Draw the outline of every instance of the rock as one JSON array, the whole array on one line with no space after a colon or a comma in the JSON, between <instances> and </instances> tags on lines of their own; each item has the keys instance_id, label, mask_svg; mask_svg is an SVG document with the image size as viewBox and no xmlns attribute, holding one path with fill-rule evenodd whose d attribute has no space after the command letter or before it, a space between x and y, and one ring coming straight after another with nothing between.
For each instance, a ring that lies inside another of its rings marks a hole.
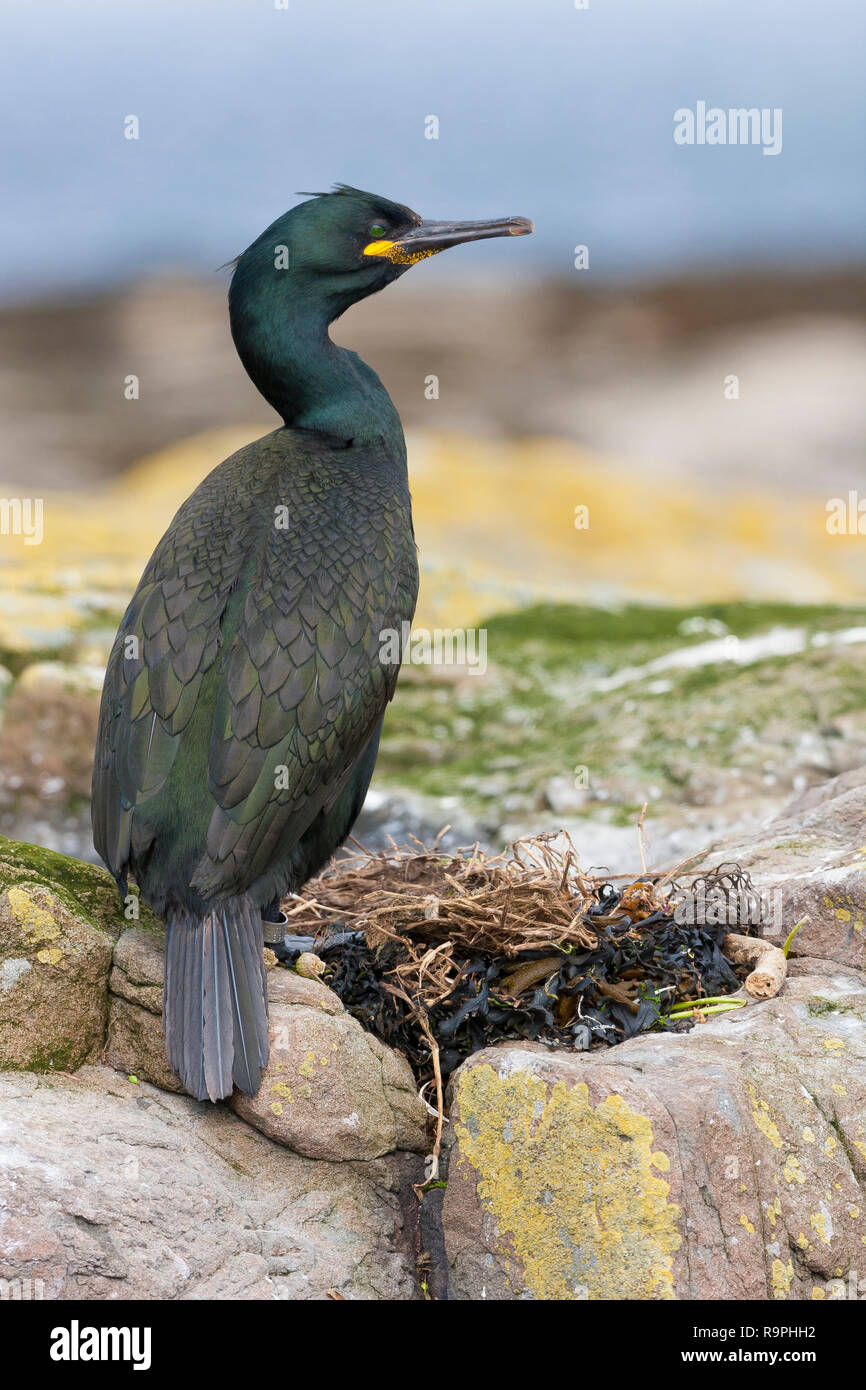
<instances>
[{"instance_id":1,"label":"rock","mask_svg":"<svg viewBox=\"0 0 866 1390\"><path fill-rule=\"evenodd\" d=\"M767 938L780 944L800 919L806 919L791 946L791 955L823 958L862 969L866 966L866 771L863 767L829 780L793 799L784 811L757 833L729 836L699 862L700 868L734 860L751 873L754 883L765 895L773 919L762 929Z\"/></svg>"},{"instance_id":2,"label":"rock","mask_svg":"<svg viewBox=\"0 0 866 1390\"><path fill-rule=\"evenodd\" d=\"M182 1092L182 1084L168 1064L162 1021L162 986L164 966L164 939L161 932L154 932L137 927L128 929L122 934L115 948L109 984L110 993L107 1043L104 1059L119 1071L150 1081L166 1090Z\"/></svg>"},{"instance_id":3,"label":"rock","mask_svg":"<svg viewBox=\"0 0 866 1390\"><path fill-rule=\"evenodd\" d=\"M574 777L559 775L549 779L544 788L544 798L547 806L558 816L571 815L581 811L591 799L590 787L576 783Z\"/></svg>"},{"instance_id":4,"label":"rock","mask_svg":"<svg viewBox=\"0 0 866 1390\"><path fill-rule=\"evenodd\" d=\"M422 1160L404 1154L367 1164L312 1162L275 1145L223 1108L127 1082L109 1068L87 1066L74 1076L0 1075L0 1280L23 1281L49 1299L235 1299L304 1300L326 1298L331 1289L349 1299L411 1300L421 1297L415 1275L411 1182L422 1180Z\"/></svg>"},{"instance_id":5,"label":"rock","mask_svg":"<svg viewBox=\"0 0 866 1390\"><path fill-rule=\"evenodd\" d=\"M161 1012L154 1012L133 1004L121 997L112 996L110 1001L108 1042L105 1051L105 1061L122 1073L150 1081L164 1090L183 1093L183 1085L169 1065L166 1054Z\"/></svg>"},{"instance_id":6,"label":"rock","mask_svg":"<svg viewBox=\"0 0 866 1390\"><path fill-rule=\"evenodd\" d=\"M73 1070L102 1047L107 1015L107 986L113 945L121 927L116 887L106 872L31 846L0 839L0 1067L34 1070Z\"/></svg>"},{"instance_id":7,"label":"rock","mask_svg":"<svg viewBox=\"0 0 866 1390\"><path fill-rule=\"evenodd\" d=\"M164 936L161 930L148 930L138 926L128 928L121 934L114 949L112 970L109 985L112 995L161 1016L164 967Z\"/></svg>"},{"instance_id":8,"label":"rock","mask_svg":"<svg viewBox=\"0 0 866 1390\"><path fill-rule=\"evenodd\" d=\"M66 663L58 661L31 662L23 671L19 679L17 689L32 695L38 691L59 689L71 693L80 693L100 697L105 675L105 665L96 663Z\"/></svg>"},{"instance_id":9,"label":"rock","mask_svg":"<svg viewBox=\"0 0 866 1390\"><path fill-rule=\"evenodd\" d=\"M490 843L476 817L468 813L456 796L427 796L406 788L383 789L377 784L369 790L352 836L373 851L390 848L392 841L402 845L414 839L432 844L447 824L451 828L440 841L447 849L481 840L482 847L491 848Z\"/></svg>"},{"instance_id":10,"label":"rock","mask_svg":"<svg viewBox=\"0 0 866 1390\"><path fill-rule=\"evenodd\" d=\"M338 995L319 980L301 976L289 969L276 968L268 972L268 1002L289 1005L296 1004L310 1006L331 1014L338 1014L344 1012L344 1006Z\"/></svg>"},{"instance_id":11,"label":"rock","mask_svg":"<svg viewBox=\"0 0 866 1390\"><path fill-rule=\"evenodd\" d=\"M135 926L125 926L113 880L103 871L30 846L0 840L0 1150L0 1277L51 1298L318 1298L334 1289L348 1298L412 1299L420 1296L415 1274L418 1204L411 1185L423 1180L423 1161L406 1151L425 1148L425 1113L407 1063L361 1029L323 982L276 968L268 972L276 1060L248 1114L191 1100L167 1065L161 1019L164 940L162 928L143 904ZM286 1095L290 1082L298 1090L296 1111ZM112 1068L92 1065L104 1049Z\"/></svg>"},{"instance_id":12,"label":"rock","mask_svg":"<svg viewBox=\"0 0 866 1390\"><path fill-rule=\"evenodd\" d=\"M780 910L765 935L780 943L801 915L810 918L794 941L783 993L679 1034L647 1034L610 1050L574 1052L511 1042L473 1055L452 1078L446 1158L448 1185L425 1198L421 1214L431 1289L452 1299L832 1299L866 1293L861 1275L866 1234L866 983L863 973L866 929L866 769L812 787L761 829L720 840L699 867L736 859ZM48 1297L315 1298L337 1289L347 1297L414 1299L418 1206L410 1186L421 1179L427 1117L407 1061L361 1028L323 981L277 966L268 970L272 1055L259 1094L215 1107L190 1100L167 1065L161 1022L163 929L143 905L137 922L127 923L107 873L34 847L0 842L0 1069L0 1219L0 1278L42 1279ZM93 1065L103 1049L114 1071ZM3 1181L16 1198L3 1205Z\"/></svg>"},{"instance_id":13,"label":"rock","mask_svg":"<svg viewBox=\"0 0 866 1390\"><path fill-rule=\"evenodd\" d=\"M792 978L781 996L714 1019L684 1035L644 1035L612 1050L576 1055L532 1045L505 1044L474 1054L452 1079L452 1147L443 1219L452 1299L801 1299L842 1297L863 1266L866 1232L866 983L852 972Z\"/></svg>"},{"instance_id":14,"label":"rock","mask_svg":"<svg viewBox=\"0 0 866 1390\"><path fill-rule=\"evenodd\" d=\"M103 675L117 634L117 625L112 623L104 623L95 625L82 632L72 649L70 654L73 661L83 666L101 668Z\"/></svg>"},{"instance_id":15,"label":"rock","mask_svg":"<svg viewBox=\"0 0 866 1390\"><path fill-rule=\"evenodd\" d=\"M101 675L94 667L53 662L37 662L27 666L5 699L0 727L0 833L4 832L94 860L89 805Z\"/></svg>"},{"instance_id":16,"label":"rock","mask_svg":"<svg viewBox=\"0 0 866 1390\"><path fill-rule=\"evenodd\" d=\"M54 852L33 844L10 840L0 836L0 885L15 883L34 886L45 884L52 886L71 905L75 905L115 942L126 925L115 881L105 869ZM159 922L145 903L139 903L141 924L149 930L159 930Z\"/></svg>"},{"instance_id":17,"label":"rock","mask_svg":"<svg viewBox=\"0 0 866 1390\"><path fill-rule=\"evenodd\" d=\"M426 1148L426 1110L419 1099L412 1071L405 1059L367 1032L347 1013L327 1011L320 1005L270 1003L271 1057L258 1094L251 1098L236 1090L229 1103L235 1112L273 1139L308 1157L335 1160L362 1160L376 1158L398 1148L422 1151Z\"/></svg>"},{"instance_id":18,"label":"rock","mask_svg":"<svg viewBox=\"0 0 866 1390\"><path fill-rule=\"evenodd\" d=\"M397 1149L423 1151L426 1145L426 1113L408 1063L346 1014L338 997L319 980L303 977L288 969L276 968L268 971L271 1059L255 1098L236 1092L229 1103L238 1115L280 1144L308 1157L329 1160L371 1160ZM174 1092L183 1089L167 1062L161 1018L164 951L162 934L138 927L125 930L116 947L110 984L111 1000L106 1060L124 1074L133 1074Z\"/></svg>"},{"instance_id":19,"label":"rock","mask_svg":"<svg viewBox=\"0 0 866 1390\"><path fill-rule=\"evenodd\" d=\"M53 592L39 593L25 588L16 593L8 583L4 588L4 601L3 612L0 616L0 650L11 662L29 656L54 656L64 651L72 641L81 622L81 616L67 596Z\"/></svg>"}]
</instances>

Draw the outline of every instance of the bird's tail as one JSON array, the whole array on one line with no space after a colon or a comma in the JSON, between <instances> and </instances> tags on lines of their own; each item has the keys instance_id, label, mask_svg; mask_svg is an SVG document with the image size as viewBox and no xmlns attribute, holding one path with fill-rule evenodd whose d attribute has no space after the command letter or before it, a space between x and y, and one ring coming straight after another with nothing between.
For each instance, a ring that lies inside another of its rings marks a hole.
<instances>
[{"instance_id":1,"label":"bird's tail","mask_svg":"<svg viewBox=\"0 0 866 1390\"><path fill-rule=\"evenodd\" d=\"M234 1084L251 1096L257 1092L269 1054L266 972L262 950L261 911L241 897L214 908L202 918L180 912L167 915L163 1021L169 1062L191 1095L214 1101L231 1094Z\"/></svg>"}]
</instances>

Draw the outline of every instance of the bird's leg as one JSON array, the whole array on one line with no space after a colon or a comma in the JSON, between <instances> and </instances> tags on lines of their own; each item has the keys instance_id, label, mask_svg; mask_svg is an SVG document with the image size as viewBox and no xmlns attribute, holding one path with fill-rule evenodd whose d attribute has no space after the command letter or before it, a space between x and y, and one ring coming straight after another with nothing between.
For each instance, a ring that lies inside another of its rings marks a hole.
<instances>
[{"instance_id":1,"label":"bird's leg","mask_svg":"<svg viewBox=\"0 0 866 1390\"><path fill-rule=\"evenodd\" d=\"M279 899L275 901L262 911L263 944L271 949L281 963L293 964L299 955L306 953L320 954L324 948L341 946L364 939L361 931L331 931L325 936L297 935L287 934L288 917L279 909Z\"/></svg>"},{"instance_id":2,"label":"bird's leg","mask_svg":"<svg viewBox=\"0 0 866 1390\"><path fill-rule=\"evenodd\" d=\"M316 938L311 936L296 936L282 934L279 939L265 943L273 951L279 962L287 964L294 964L299 955L310 952L315 952Z\"/></svg>"},{"instance_id":3,"label":"bird's leg","mask_svg":"<svg viewBox=\"0 0 866 1390\"><path fill-rule=\"evenodd\" d=\"M261 911L263 944L272 950L280 962L292 963L300 953L312 951L315 946L315 938L311 936L301 936L287 935L288 918L281 910L279 897L275 899Z\"/></svg>"},{"instance_id":4,"label":"bird's leg","mask_svg":"<svg viewBox=\"0 0 866 1390\"><path fill-rule=\"evenodd\" d=\"M289 959L284 952L284 946L288 917L280 910L280 901L278 897L266 907L262 909L261 917L262 921L262 935L263 945L272 949L279 960Z\"/></svg>"}]
</instances>

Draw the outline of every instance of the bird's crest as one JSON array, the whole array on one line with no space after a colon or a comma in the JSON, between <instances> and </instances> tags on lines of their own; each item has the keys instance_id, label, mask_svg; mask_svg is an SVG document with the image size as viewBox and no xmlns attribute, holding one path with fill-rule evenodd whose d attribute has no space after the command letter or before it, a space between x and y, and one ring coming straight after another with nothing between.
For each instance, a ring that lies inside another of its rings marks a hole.
<instances>
[{"instance_id":1,"label":"bird's crest","mask_svg":"<svg viewBox=\"0 0 866 1390\"><path fill-rule=\"evenodd\" d=\"M344 183L336 183L329 192L309 192L299 191L297 196L315 198L349 197L365 202L379 214L394 222L405 224L419 225L422 220L420 216L407 206L396 203L380 195L366 191Z\"/></svg>"}]
</instances>

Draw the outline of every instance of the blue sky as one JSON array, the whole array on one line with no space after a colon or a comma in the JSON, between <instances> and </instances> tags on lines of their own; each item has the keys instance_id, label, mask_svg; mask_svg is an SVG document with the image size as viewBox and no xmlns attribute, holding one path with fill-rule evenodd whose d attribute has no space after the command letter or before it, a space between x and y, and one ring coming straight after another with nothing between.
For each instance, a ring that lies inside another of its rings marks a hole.
<instances>
[{"instance_id":1,"label":"blue sky","mask_svg":"<svg viewBox=\"0 0 866 1390\"><path fill-rule=\"evenodd\" d=\"M303 190L342 180L383 192L430 215L468 217L517 213L534 217L538 235L522 249L521 273L570 272L574 245L588 244L592 271L601 276L666 272L694 265L718 267L862 260L866 205L866 25L862 0L591 0L583 11L570 0L401 0L288 0L287 10L268 0L148 0L144 3L61 0L50 7L9 0L0 27L3 202L0 293L5 298L68 286L100 285L177 267L207 274L240 251ZM784 149L773 159L754 147L682 147L673 141L673 112L702 100L712 105L782 108ZM513 267L513 248L488 244L485 267ZM432 274L457 274L469 264L466 250L429 267ZM139 116L140 140L123 139L123 118ZM424 139L424 119L439 116L440 139Z\"/></svg>"}]
</instances>

